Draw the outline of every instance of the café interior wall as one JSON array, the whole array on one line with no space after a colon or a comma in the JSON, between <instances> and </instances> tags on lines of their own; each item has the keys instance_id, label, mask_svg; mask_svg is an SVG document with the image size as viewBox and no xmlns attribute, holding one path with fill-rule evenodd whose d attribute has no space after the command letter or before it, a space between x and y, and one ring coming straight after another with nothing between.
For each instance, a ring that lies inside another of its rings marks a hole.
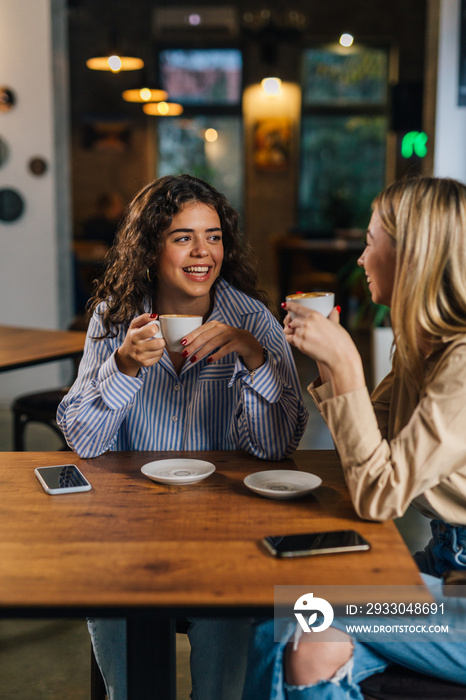
<instances>
[{"instance_id":1,"label":"caf\u00e9 interior wall","mask_svg":"<svg viewBox=\"0 0 466 700\"><path fill-rule=\"evenodd\" d=\"M53 329L63 327L70 321L71 297L69 250L69 212L66 208L68 163L66 148L59 140L66 137L64 113L57 114L58 99L66 97L66 85L62 83L56 91L56 79L66 80L66 53L64 45L64 0L0 0L0 82L14 90L17 100L13 109L0 113L0 136L8 146L7 162L0 168L0 187L12 188L20 193L24 200L24 213L15 222L0 222L0 323ZM6 406L19 394L61 384L63 374L68 374L68 367L56 363L2 374L0 380L0 404ZM33 175L27 166L32 157L42 157L48 167L43 175Z\"/></svg>"},{"instance_id":2,"label":"caf\u00e9 interior wall","mask_svg":"<svg viewBox=\"0 0 466 700\"><path fill-rule=\"evenodd\" d=\"M285 232L296 223L296 197L298 177L299 142L301 102L301 91L298 84L284 81L279 95L266 95L259 83L246 87L243 96L243 110L245 141L245 206L244 223L258 259L260 282L269 294L270 298L277 301L276 261L271 243L273 235ZM282 162L268 162L261 164L258 158L258 145L255 141L255 130L262 124L274 119L281 120L290 128L289 158Z\"/></svg>"},{"instance_id":3,"label":"caf\u00e9 interior wall","mask_svg":"<svg viewBox=\"0 0 466 700\"><path fill-rule=\"evenodd\" d=\"M434 167L435 175L455 178L466 183L466 106L458 107L458 87L460 44L460 22L461 0L441 0L439 42L435 142Z\"/></svg>"}]
</instances>

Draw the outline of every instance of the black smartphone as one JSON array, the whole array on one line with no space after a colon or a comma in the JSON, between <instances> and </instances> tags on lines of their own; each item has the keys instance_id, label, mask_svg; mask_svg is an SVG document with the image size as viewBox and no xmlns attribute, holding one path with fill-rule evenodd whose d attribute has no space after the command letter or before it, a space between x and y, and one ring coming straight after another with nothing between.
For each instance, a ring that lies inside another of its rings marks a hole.
<instances>
[{"instance_id":1,"label":"black smartphone","mask_svg":"<svg viewBox=\"0 0 466 700\"><path fill-rule=\"evenodd\" d=\"M369 550L370 546L369 542L362 537L359 533L353 530L341 530L334 531L276 536L270 536L263 539L262 543L270 554L275 557L294 557Z\"/></svg>"},{"instance_id":2,"label":"black smartphone","mask_svg":"<svg viewBox=\"0 0 466 700\"><path fill-rule=\"evenodd\" d=\"M53 495L60 494L87 491L91 489L91 485L76 465L70 464L63 465L38 467L34 472L46 492Z\"/></svg>"}]
</instances>

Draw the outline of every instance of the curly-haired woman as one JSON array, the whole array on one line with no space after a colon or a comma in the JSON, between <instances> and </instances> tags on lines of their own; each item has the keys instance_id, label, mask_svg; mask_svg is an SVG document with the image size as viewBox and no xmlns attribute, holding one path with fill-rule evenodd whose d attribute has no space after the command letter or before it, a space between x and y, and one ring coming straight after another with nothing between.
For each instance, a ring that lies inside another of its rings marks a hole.
<instances>
[{"instance_id":1,"label":"curly-haired woman","mask_svg":"<svg viewBox=\"0 0 466 700\"><path fill-rule=\"evenodd\" d=\"M295 451L305 427L307 416L292 355L280 324L265 306L266 296L257 289L257 278L251 248L238 226L238 215L222 195L207 183L188 175L164 177L146 186L131 202L109 255L107 271L90 305L92 315L78 377L58 409L58 421L70 446L81 456L94 457L108 450L245 450L259 458L278 460ZM245 664L248 621L194 620L190 628L193 699L239 698ZM94 645L111 700L126 698L124 620L90 622ZM169 352L163 339L155 337L153 321L157 314L191 314L203 316L203 325L183 338L183 354Z\"/></svg>"}]
</instances>

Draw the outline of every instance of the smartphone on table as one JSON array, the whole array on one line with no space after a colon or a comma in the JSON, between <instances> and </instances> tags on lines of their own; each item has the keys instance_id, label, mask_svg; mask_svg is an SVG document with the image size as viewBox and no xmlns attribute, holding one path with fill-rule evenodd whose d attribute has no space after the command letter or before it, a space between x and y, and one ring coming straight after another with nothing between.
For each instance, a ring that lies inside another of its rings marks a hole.
<instances>
[{"instance_id":1,"label":"smartphone on table","mask_svg":"<svg viewBox=\"0 0 466 700\"><path fill-rule=\"evenodd\" d=\"M53 495L60 494L87 491L91 489L91 485L75 464L65 464L63 465L38 467L34 470L37 477L46 492Z\"/></svg>"},{"instance_id":2,"label":"smartphone on table","mask_svg":"<svg viewBox=\"0 0 466 700\"><path fill-rule=\"evenodd\" d=\"M264 537L262 542L268 552L275 557L286 558L326 554L364 551L370 549L370 543L354 530L333 531Z\"/></svg>"}]
</instances>

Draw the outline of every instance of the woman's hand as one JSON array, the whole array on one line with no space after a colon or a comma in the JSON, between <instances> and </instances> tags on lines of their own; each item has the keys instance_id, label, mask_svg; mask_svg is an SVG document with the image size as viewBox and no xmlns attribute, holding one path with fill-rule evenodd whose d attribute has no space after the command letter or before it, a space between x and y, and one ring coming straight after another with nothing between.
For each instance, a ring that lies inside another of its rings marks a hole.
<instances>
[{"instance_id":1,"label":"woman's hand","mask_svg":"<svg viewBox=\"0 0 466 700\"><path fill-rule=\"evenodd\" d=\"M285 305L288 313L284 321L284 330L288 342L315 360L318 364L322 381L332 381L334 396L358 389L365 385L365 381L361 358L357 349L350 335L340 324L338 311L334 308L327 319L319 313L295 302L289 302ZM295 316L292 320L290 312Z\"/></svg>"},{"instance_id":2,"label":"woman's hand","mask_svg":"<svg viewBox=\"0 0 466 700\"><path fill-rule=\"evenodd\" d=\"M210 321L185 336L183 344L185 348L182 354L184 358L189 356L191 363L208 356L209 363L220 359L230 353L235 352L240 355L245 366L252 371L264 364L263 348L257 339L248 331L227 325L217 321Z\"/></svg>"},{"instance_id":3,"label":"woman's hand","mask_svg":"<svg viewBox=\"0 0 466 700\"><path fill-rule=\"evenodd\" d=\"M126 375L136 377L141 367L148 367L159 362L164 353L165 342L163 338L156 338L154 337L158 330L158 325L153 323L153 318L148 312L132 320L130 325L128 331L122 344L117 350L115 358L119 371Z\"/></svg>"}]
</instances>

